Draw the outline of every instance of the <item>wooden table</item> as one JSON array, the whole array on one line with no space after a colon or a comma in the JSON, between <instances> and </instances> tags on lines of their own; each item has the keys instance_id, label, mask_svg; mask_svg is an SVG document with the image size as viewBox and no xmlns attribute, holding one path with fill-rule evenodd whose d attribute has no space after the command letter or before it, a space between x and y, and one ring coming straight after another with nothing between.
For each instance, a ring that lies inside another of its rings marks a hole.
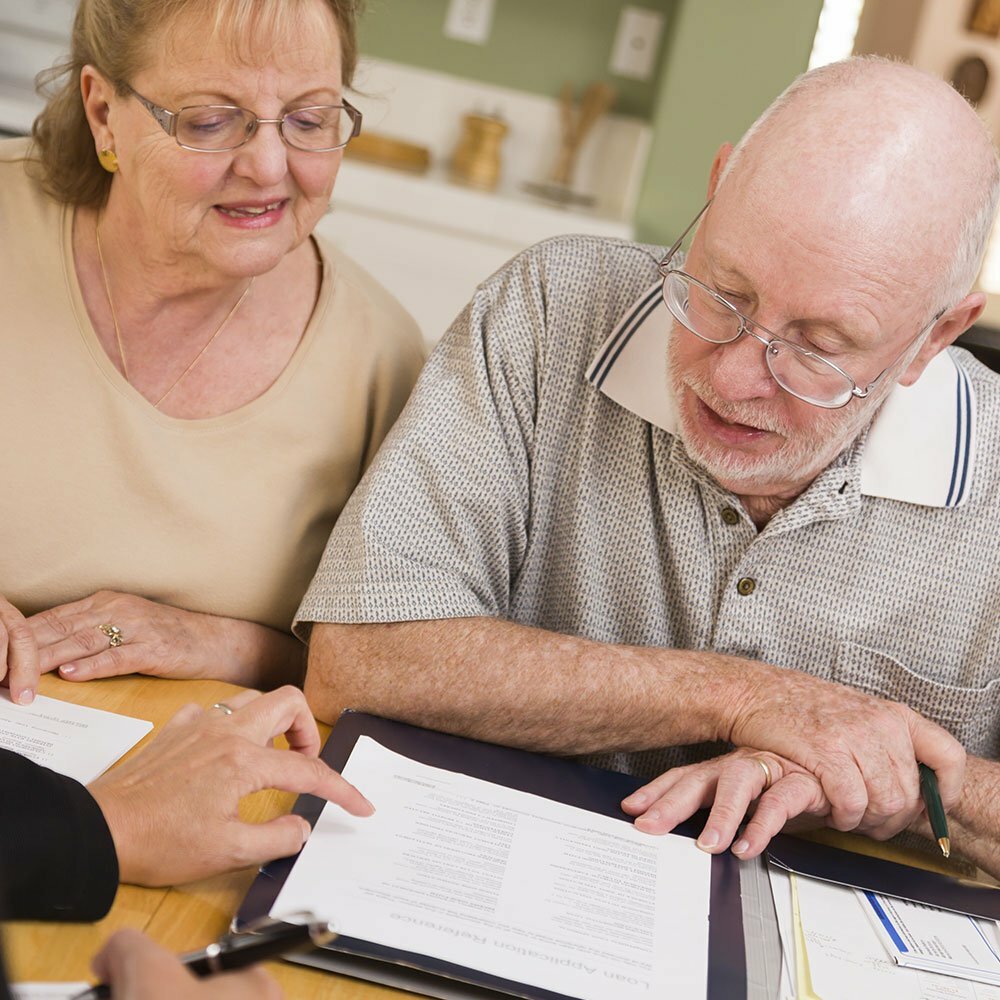
<instances>
[{"instance_id":1,"label":"wooden table","mask_svg":"<svg viewBox=\"0 0 1000 1000\"><path fill-rule=\"evenodd\" d=\"M126 885L120 887L111 912L102 920L93 924L18 922L3 925L5 957L11 981L79 981L91 979L90 960L111 933L126 926L142 930L175 953L200 948L225 932L257 871L248 869L169 889L147 889ZM136 676L72 684L50 674L42 678L40 694L153 721L154 732L182 706L192 702L205 706L225 700L241 689L223 682L167 680ZM335 997L339 1000L386 1000L407 995L395 990L281 962L273 962L266 965L291 1000L308 1000ZM248 820L265 821L290 810L294 794L266 790L245 799L240 812ZM148 735L131 753L137 752L153 734ZM330 728L321 724L321 735L325 738Z\"/></svg>"},{"instance_id":2,"label":"wooden table","mask_svg":"<svg viewBox=\"0 0 1000 1000\"><path fill-rule=\"evenodd\" d=\"M224 933L257 872L249 869L165 890L122 885L109 915L95 924L9 923L4 926L4 941L8 971L12 981L79 981L91 978L89 960L113 931L126 927L139 928L170 950L180 952L200 948ZM42 679L40 694L153 721L155 731L183 705L192 702L208 707L242 689L217 681L175 681L135 676L72 685L50 674ZM334 997L340 1000L387 1000L412 994L287 963L273 962L266 966L283 988L288 1000L317 1000ZM895 846L832 831L815 831L813 838L839 846L955 874L955 867L932 856L907 852ZM290 810L294 794L267 790L245 799L240 812L248 821L265 821ZM325 739L330 727L320 724L321 735ZM136 753L153 734L148 735L131 753Z\"/></svg>"}]
</instances>

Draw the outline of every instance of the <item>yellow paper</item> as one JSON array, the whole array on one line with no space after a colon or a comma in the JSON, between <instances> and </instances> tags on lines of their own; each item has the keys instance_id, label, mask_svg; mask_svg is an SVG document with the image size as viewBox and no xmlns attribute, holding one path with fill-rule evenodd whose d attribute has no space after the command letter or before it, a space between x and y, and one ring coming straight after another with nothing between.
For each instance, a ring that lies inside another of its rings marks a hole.
<instances>
[{"instance_id":1,"label":"yellow paper","mask_svg":"<svg viewBox=\"0 0 1000 1000\"><path fill-rule=\"evenodd\" d=\"M795 948L796 982L796 995L799 1000L822 1000L814 991L810 973L805 940L800 915L799 901L797 884L798 876L791 872L790 879Z\"/></svg>"}]
</instances>

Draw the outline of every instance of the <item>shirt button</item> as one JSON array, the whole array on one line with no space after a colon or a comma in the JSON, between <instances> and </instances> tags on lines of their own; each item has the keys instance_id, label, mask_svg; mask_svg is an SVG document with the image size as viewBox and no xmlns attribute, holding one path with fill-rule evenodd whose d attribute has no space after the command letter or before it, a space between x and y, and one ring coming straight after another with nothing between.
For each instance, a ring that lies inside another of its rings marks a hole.
<instances>
[{"instance_id":1,"label":"shirt button","mask_svg":"<svg viewBox=\"0 0 1000 1000\"><path fill-rule=\"evenodd\" d=\"M740 520L739 513L732 507L727 506L721 509L721 517L724 523L731 526L738 524Z\"/></svg>"},{"instance_id":2,"label":"shirt button","mask_svg":"<svg viewBox=\"0 0 1000 1000\"><path fill-rule=\"evenodd\" d=\"M752 594L756 587L756 583L754 579L748 577L744 577L739 580L737 584L737 592L742 596L748 596Z\"/></svg>"}]
</instances>

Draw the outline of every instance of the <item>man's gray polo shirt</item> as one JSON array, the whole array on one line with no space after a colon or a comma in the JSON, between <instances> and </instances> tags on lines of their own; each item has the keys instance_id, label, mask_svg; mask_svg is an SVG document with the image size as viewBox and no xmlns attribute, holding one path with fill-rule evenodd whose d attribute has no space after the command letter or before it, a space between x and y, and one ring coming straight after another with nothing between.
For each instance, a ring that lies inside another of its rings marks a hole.
<instances>
[{"instance_id":1,"label":"man's gray polo shirt","mask_svg":"<svg viewBox=\"0 0 1000 1000\"><path fill-rule=\"evenodd\" d=\"M872 427L759 533L736 500L693 464L670 427L663 306L654 292L655 252L635 245L585 236L550 240L520 255L482 285L428 362L407 408L340 519L298 614L299 621L376 622L490 616L608 643L710 650L772 662L905 702L946 727L977 755L1000 757L1000 378L958 349L941 356L912 390L895 390ZM691 754L649 751L591 758L596 762L646 776Z\"/></svg>"}]
</instances>

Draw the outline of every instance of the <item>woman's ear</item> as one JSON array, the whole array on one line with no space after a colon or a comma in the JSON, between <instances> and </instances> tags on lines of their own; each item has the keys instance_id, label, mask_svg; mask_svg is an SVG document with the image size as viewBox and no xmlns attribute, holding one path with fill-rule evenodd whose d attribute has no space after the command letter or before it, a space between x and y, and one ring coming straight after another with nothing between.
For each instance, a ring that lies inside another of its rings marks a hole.
<instances>
[{"instance_id":1,"label":"woman's ear","mask_svg":"<svg viewBox=\"0 0 1000 1000\"><path fill-rule=\"evenodd\" d=\"M114 149L114 136L110 120L111 102L115 92L113 85L94 66L87 64L82 68L80 76L80 90L86 116L95 140L97 150Z\"/></svg>"}]
</instances>

